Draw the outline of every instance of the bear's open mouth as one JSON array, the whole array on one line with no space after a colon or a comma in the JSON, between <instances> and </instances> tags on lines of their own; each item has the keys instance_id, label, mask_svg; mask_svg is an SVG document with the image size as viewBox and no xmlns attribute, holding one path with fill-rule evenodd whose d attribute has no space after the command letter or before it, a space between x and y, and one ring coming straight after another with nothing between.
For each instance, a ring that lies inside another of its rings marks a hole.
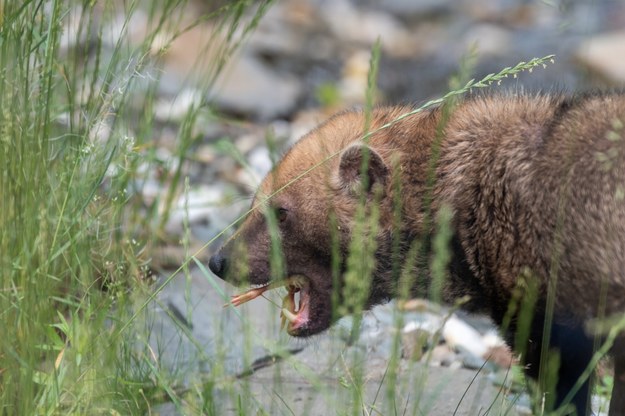
<instances>
[{"instance_id":1,"label":"bear's open mouth","mask_svg":"<svg viewBox=\"0 0 625 416\"><path fill-rule=\"evenodd\" d=\"M283 298L283 302L280 316L282 328L288 320L287 332L292 335L307 324L310 318L310 289L308 280L299 275L288 279L286 286L288 291L287 295ZM299 304L296 300L296 293L299 293Z\"/></svg>"},{"instance_id":2,"label":"bear's open mouth","mask_svg":"<svg viewBox=\"0 0 625 416\"><path fill-rule=\"evenodd\" d=\"M235 307L254 299L262 294L266 291L285 286L288 292L286 296L284 296L280 315L282 328L288 320L287 331L289 334L294 335L309 322L310 316L310 285L308 279L300 275L296 275L283 280L254 285L245 293L233 296L230 303L224 305L224 307L231 304Z\"/></svg>"}]
</instances>

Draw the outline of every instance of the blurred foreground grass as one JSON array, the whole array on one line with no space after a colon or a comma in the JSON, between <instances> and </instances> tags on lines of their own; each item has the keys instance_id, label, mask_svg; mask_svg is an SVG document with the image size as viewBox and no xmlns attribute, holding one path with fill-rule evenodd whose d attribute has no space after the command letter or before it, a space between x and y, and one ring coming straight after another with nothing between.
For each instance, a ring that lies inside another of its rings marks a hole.
<instances>
[{"instance_id":1,"label":"blurred foreground grass","mask_svg":"<svg viewBox=\"0 0 625 416\"><path fill-rule=\"evenodd\" d=\"M117 329L128 324L128 303L147 281L151 248L162 235L161 231L181 179L179 174L169 182L168 193L151 202L142 201L130 188L140 186L139 172L159 167L155 156L153 112L160 81L159 60L171 41L195 25L208 22L214 28L215 44L212 63L200 83L207 89L230 54L266 9L267 2L254 3L247 1L212 3L200 7L191 21L184 8L199 6L183 0L129 1L108 0L99 2L26 0L0 2L0 414L15 415L46 414L143 414L167 387L137 352L135 337L127 331L118 334ZM177 131L175 155L182 161L195 138L192 128L200 109L194 108L185 115ZM146 32L137 40L133 17L147 17ZM243 20L253 6L252 19Z\"/></svg>"}]
</instances>

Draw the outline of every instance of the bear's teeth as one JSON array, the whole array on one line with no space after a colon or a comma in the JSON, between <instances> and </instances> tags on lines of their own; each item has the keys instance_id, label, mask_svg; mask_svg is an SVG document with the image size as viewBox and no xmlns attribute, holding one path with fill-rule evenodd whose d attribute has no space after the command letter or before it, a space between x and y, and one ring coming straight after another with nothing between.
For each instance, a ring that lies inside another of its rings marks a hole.
<instances>
[{"instance_id":1,"label":"bear's teeth","mask_svg":"<svg viewBox=\"0 0 625 416\"><path fill-rule=\"evenodd\" d=\"M252 284L250 285L252 289L259 289L265 287L269 285L269 282L265 283L259 284Z\"/></svg>"},{"instance_id":2,"label":"bear's teeth","mask_svg":"<svg viewBox=\"0 0 625 416\"><path fill-rule=\"evenodd\" d=\"M306 278L302 276L296 275L297 276L290 277L288 280L288 284L293 287L299 289L303 288L306 284Z\"/></svg>"},{"instance_id":3,"label":"bear's teeth","mask_svg":"<svg viewBox=\"0 0 625 416\"><path fill-rule=\"evenodd\" d=\"M283 308L282 311L283 316L288 320L293 323L297 321L297 316L289 310L287 308Z\"/></svg>"}]
</instances>

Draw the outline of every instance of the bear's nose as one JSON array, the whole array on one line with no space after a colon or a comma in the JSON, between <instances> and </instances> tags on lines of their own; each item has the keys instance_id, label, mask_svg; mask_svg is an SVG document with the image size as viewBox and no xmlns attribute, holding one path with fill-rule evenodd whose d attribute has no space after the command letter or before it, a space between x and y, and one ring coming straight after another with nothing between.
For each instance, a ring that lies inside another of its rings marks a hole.
<instances>
[{"instance_id":1,"label":"bear's nose","mask_svg":"<svg viewBox=\"0 0 625 416\"><path fill-rule=\"evenodd\" d=\"M219 253L217 253L210 257L209 264L209 268L214 274L223 279L226 271L227 265L227 260L224 256Z\"/></svg>"}]
</instances>

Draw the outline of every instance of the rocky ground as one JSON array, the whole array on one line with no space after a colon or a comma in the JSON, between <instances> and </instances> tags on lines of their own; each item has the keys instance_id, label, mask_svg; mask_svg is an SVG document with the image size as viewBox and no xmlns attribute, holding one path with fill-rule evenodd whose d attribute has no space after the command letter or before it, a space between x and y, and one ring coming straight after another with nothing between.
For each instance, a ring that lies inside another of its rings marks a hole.
<instances>
[{"instance_id":1,"label":"rocky ground","mask_svg":"<svg viewBox=\"0 0 625 416\"><path fill-rule=\"evenodd\" d=\"M409 414L453 414L466 415L485 414L524 414L528 399L512 388L512 376L506 366L509 355L501 346L487 319L462 317L423 301L400 314L394 303L378 307L366 315L360 326L360 335L352 344L348 340L353 323L350 318L343 319L327 333L305 341L289 338L279 327L279 309L270 302L262 300L249 303L238 308L223 308L225 293L231 293L232 289L196 268L188 277L175 277L159 295L146 322L150 327L152 351L161 358L162 365L191 386L211 372L237 378L230 387L236 391L216 388L213 393L217 414L237 414L240 405L248 415L263 409L270 414L299 414L322 415L333 414L355 402L386 415L406 408ZM388 374L397 327L400 331L401 357L395 378ZM158 406L159 414L186 414L172 403ZM274 302L279 302L279 295L268 296ZM246 398L241 406L238 402L239 394ZM365 397L356 397L353 391L360 391ZM479 355L489 356L491 360L487 362Z\"/></svg>"},{"instance_id":2,"label":"rocky ground","mask_svg":"<svg viewBox=\"0 0 625 416\"><path fill-rule=\"evenodd\" d=\"M160 137L154 137L164 169L175 170L175 135L166 127L178 124L187 110L208 98L217 116L206 116L195 127L201 134L182 170L189 179L189 189L180 195L166 228L172 242L183 237L188 224L191 253L213 238L243 212L259 179L270 169L275 158L267 143L282 150L334 111L363 103L372 44L380 38L381 54L378 83L380 103L419 103L448 91L448 82L472 47L476 52L475 78L535 57L556 54L555 63L496 88L510 90L570 91L625 85L625 4L620 0L596 2L574 1L537 2L505 0L462 1L444 0L284 0L273 5L247 40L233 56L208 96L200 80L206 68L196 58L211 41L209 23L198 25L172 43L163 59L162 81L154 111ZM180 374L189 387L209 372L237 379L237 386L249 396L242 405L255 414L255 408L272 409L269 414L334 414L340 402L354 400L351 386L359 382L349 368L361 368L366 404L386 415L389 409L407 409L407 414L504 414L527 414L527 399L510 389L507 366L510 360L488 322L427 305L405 313L401 333L403 355L395 391L387 395L385 374L391 354L398 308L393 304L379 307L366 315L357 341L348 346L345 334L351 323L346 319L330 332L306 342L291 340L279 331L278 308L261 298L236 310L221 307L233 289L214 280L210 273L194 265L188 274L163 272L160 282L168 281L150 308L145 323L151 330L151 345L173 377ZM177 244L165 247L153 261L162 271L178 267L186 256ZM136 192L148 200L165 192L166 183L147 175ZM236 413L236 393L215 389L219 414ZM203 264L223 240L222 236L196 255ZM163 415L182 414L179 407L167 403L154 410ZM419 345L424 336L433 352L422 356ZM131 25L140 37L141 13ZM425 385L421 398L415 385ZM485 366L483 359L498 352Z\"/></svg>"}]
</instances>

